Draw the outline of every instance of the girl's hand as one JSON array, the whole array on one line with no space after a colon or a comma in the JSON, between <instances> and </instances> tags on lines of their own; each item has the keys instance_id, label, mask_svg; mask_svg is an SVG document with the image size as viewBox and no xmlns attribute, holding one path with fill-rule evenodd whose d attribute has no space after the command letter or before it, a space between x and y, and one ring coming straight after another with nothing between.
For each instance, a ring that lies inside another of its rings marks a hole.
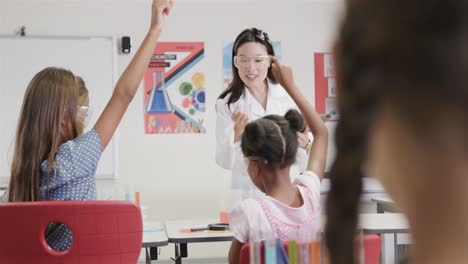
<instances>
[{"instance_id":1,"label":"girl's hand","mask_svg":"<svg viewBox=\"0 0 468 264\"><path fill-rule=\"evenodd\" d=\"M231 117L235 124L234 127L234 142L236 142L240 141L242 134L244 131L245 127L249 121L248 119L248 115L237 107L235 111L233 113Z\"/></svg>"},{"instance_id":2,"label":"girl's hand","mask_svg":"<svg viewBox=\"0 0 468 264\"><path fill-rule=\"evenodd\" d=\"M159 31L162 31L165 21L165 17L169 14L171 9L173 5L173 0L153 0L152 8L151 29Z\"/></svg>"},{"instance_id":3,"label":"girl's hand","mask_svg":"<svg viewBox=\"0 0 468 264\"><path fill-rule=\"evenodd\" d=\"M272 62L271 69L272 67L272 72L275 77L280 84L287 90L293 89L295 86L292 69L291 67L284 65L279 62L276 57L272 56L270 58Z\"/></svg>"}]
</instances>

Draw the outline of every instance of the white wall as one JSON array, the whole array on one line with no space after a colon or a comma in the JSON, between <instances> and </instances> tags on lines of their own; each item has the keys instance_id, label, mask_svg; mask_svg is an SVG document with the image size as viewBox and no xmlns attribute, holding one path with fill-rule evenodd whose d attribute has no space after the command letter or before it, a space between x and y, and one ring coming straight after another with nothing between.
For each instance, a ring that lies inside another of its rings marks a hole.
<instances>
[{"instance_id":1,"label":"white wall","mask_svg":"<svg viewBox=\"0 0 468 264\"><path fill-rule=\"evenodd\" d=\"M283 62L293 66L297 82L309 100L314 101L313 52L329 51L341 9L341 1L323 0L293 0L289 1L263 0L175 0L175 6L160 41L204 41L207 79L207 111L206 115L207 133L200 135L145 135L143 120L143 93L139 92L129 108L120 126L120 177L118 181L99 182L99 190L104 192L118 184L133 183L135 190L141 191L142 203L148 207L147 214L150 219L158 220L217 217L221 202L226 196L230 183L230 173L218 167L214 161L215 145L215 120L214 103L222 88L222 48L225 41L233 40L239 32L248 27L258 27L269 33L271 39L282 41ZM0 34L14 34L24 24L27 28L27 33L33 35L109 35L119 37L127 35L132 37L133 53L139 45L147 30L150 17L150 0L0 0ZM131 59L131 55L118 55L118 74L122 72ZM190 250L189 255L202 256L209 254L202 249L197 252ZM226 255L225 245L222 250L213 251L216 257ZM162 250L172 255L172 248ZM88 87L95 90L99 87Z\"/></svg>"}]
</instances>

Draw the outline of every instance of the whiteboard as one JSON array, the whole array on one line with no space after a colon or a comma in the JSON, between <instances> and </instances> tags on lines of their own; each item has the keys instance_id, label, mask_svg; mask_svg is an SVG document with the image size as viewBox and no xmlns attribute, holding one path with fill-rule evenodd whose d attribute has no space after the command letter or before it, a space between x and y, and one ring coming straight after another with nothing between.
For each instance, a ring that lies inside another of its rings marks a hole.
<instances>
[{"instance_id":1,"label":"whiteboard","mask_svg":"<svg viewBox=\"0 0 468 264\"><path fill-rule=\"evenodd\" d=\"M115 69L116 49L113 37L60 37L40 36L34 37L0 36L0 177L2 181L10 177L11 162L13 157L17 123L27 85L34 75L44 68L51 66L64 68L83 78L89 91L90 105L93 109L92 119L86 130L91 129L110 98L112 94L115 81ZM96 176L105 179L118 177L118 137L116 133L104 152L99 163Z\"/></svg>"}]
</instances>

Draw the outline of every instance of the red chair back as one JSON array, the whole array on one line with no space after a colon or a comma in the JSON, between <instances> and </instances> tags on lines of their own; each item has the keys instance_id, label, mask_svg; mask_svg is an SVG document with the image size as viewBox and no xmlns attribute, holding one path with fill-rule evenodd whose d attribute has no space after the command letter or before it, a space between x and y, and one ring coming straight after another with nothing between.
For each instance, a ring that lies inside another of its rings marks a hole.
<instances>
[{"instance_id":1,"label":"red chair back","mask_svg":"<svg viewBox=\"0 0 468 264\"><path fill-rule=\"evenodd\" d=\"M137 263L141 251L143 228L140 208L131 202L109 201L42 201L40 202L32 202L10 203L0 205L0 232L2 239L0 239L0 259L2 263L18 264L22 263L51 264L57 263L64 264L71 263L75 264L84 263L88 264L117 263ZM73 235L73 241L71 247L65 251L55 251L48 246L45 240L45 232L47 225L53 222L59 222L69 226Z\"/></svg>"},{"instance_id":2,"label":"red chair back","mask_svg":"<svg viewBox=\"0 0 468 264\"><path fill-rule=\"evenodd\" d=\"M381 244L382 246L381 238L379 235L373 234L367 234L369 235L364 235L363 243L364 249L365 264L379 264L381 255Z\"/></svg>"}]
</instances>

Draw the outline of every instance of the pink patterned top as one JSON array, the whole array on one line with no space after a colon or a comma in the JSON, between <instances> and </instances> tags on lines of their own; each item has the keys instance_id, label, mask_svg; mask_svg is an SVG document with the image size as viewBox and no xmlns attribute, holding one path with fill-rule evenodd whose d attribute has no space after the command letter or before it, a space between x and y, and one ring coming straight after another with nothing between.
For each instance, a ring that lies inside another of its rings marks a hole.
<instances>
[{"instance_id":1,"label":"pink patterned top","mask_svg":"<svg viewBox=\"0 0 468 264\"><path fill-rule=\"evenodd\" d=\"M255 199L248 199L243 201L232 210L229 217L230 221L230 227L234 234L234 236L240 243L245 243L251 240L259 241L266 239L268 234L274 233L276 237L282 240L297 239L301 238L296 236L304 235L311 236L316 234L320 229L320 179L313 171L307 171L297 177L293 184L297 185L304 202L300 207L291 207L269 196L265 196Z\"/></svg>"}]
</instances>

